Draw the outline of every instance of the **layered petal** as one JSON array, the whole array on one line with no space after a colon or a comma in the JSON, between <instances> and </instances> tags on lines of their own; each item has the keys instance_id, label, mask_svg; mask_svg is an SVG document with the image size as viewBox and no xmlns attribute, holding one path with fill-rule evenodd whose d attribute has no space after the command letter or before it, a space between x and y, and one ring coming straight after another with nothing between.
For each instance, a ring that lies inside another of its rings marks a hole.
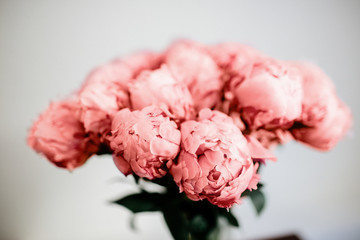
<instances>
[{"instance_id":1,"label":"layered petal","mask_svg":"<svg viewBox=\"0 0 360 240\"><path fill-rule=\"evenodd\" d=\"M238 107L242 114L242 118L246 121L250 129L256 129L260 127L271 128L280 127L290 123L300 116L301 112L301 106L303 95L300 76L296 68L282 62L270 58L255 62L249 75L239 84L234 86L233 92L238 103Z\"/></svg>"},{"instance_id":2,"label":"layered petal","mask_svg":"<svg viewBox=\"0 0 360 240\"><path fill-rule=\"evenodd\" d=\"M153 71L145 71L137 77L129 87L132 108L136 110L140 110L145 107L151 105L157 105L170 115L174 119L180 121L191 118L194 113L194 109L192 97L185 83L177 81L173 76L166 65L162 65L162 67Z\"/></svg>"},{"instance_id":3,"label":"layered petal","mask_svg":"<svg viewBox=\"0 0 360 240\"><path fill-rule=\"evenodd\" d=\"M79 119L79 111L76 100L66 100L65 101L53 102L39 117L32 127L28 137L28 145L36 151L44 155L52 163L59 167L71 170L84 164L90 156L98 152L100 144L100 139L95 135L87 133L83 125Z\"/></svg>"},{"instance_id":4,"label":"layered petal","mask_svg":"<svg viewBox=\"0 0 360 240\"><path fill-rule=\"evenodd\" d=\"M113 115L119 110L123 108L130 107L130 102L128 88L129 83L143 70L156 68L159 64L161 56L157 54L149 52L140 52L123 59L117 59L106 64L98 67L90 73L85 82L78 93L79 103L81 107L81 119L83 122L86 130L100 134L104 136L110 132L111 128L111 120Z\"/></svg>"},{"instance_id":5,"label":"layered petal","mask_svg":"<svg viewBox=\"0 0 360 240\"><path fill-rule=\"evenodd\" d=\"M190 199L195 200L206 199L217 206L225 208L230 208L233 204L238 203L242 192L247 189L254 175L254 165L247 145L248 143L246 139L230 118L226 114L208 109L204 109L200 111L197 121L192 120L181 123L181 152L176 162L171 162L170 167L170 172L181 191L184 191ZM252 188L255 182L252 181Z\"/></svg>"},{"instance_id":6,"label":"layered petal","mask_svg":"<svg viewBox=\"0 0 360 240\"><path fill-rule=\"evenodd\" d=\"M208 107L209 108L213 107L221 100L223 83L221 79L221 71L215 62L208 53L205 47L196 43L188 41L180 41L173 44L165 53L165 61L173 75L177 80L186 84L193 97L194 103L197 110Z\"/></svg>"},{"instance_id":7,"label":"layered petal","mask_svg":"<svg viewBox=\"0 0 360 240\"><path fill-rule=\"evenodd\" d=\"M295 139L305 143L320 150L328 150L334 147L339 140L347 133L352 123L352 116L350 110L336 95L335 88L328 76L317 67L308 63L302 63L293 63L301 72L304 95L302 103L302 113L296 121L291 131Z\"/></svg>"},{"instance_id":8,"label":"layered petal","mask_svg":"<svg viewBox=\"0 0 360 240\"><path fill-rule=\"evenodd\" d=\"M173 160L177 155L179 151L180 139L180 133L175 122L170 120L163 110L156 106L149 106L139 111L131 111L127 108L120 111L115 115L112 124L112 137L110 145L114 152L113 156L116 166L126 175L133 172L139 176L150 179L158 178L163 176L167 173L166 164L169 160Z\"/></svg>"}]
</instances>

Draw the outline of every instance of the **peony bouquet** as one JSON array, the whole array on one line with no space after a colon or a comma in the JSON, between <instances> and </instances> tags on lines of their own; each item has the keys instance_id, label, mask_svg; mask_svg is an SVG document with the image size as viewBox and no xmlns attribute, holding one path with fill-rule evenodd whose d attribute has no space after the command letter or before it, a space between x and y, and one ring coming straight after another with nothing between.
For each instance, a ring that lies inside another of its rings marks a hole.
<instances>
[{"instance_id":1,"label":"peony bouquet","mask_svg":"<svg viewBox=\"0 0 360 240\"><path fill-rule=\"evenodd\" d=\"M336 96L335 88L330 79L317 67L309 63L276 60L248 46L235 43L228 43L209 46L183 40L174 43L162 53L140 52L121 59L116 59L93 70L80 88L68 98L52 102L32 126L28 138L29 147L42 154L56 166L70 170L80 167L94 154L111 154L115 165L122 174L133 176L137 182L147 182L162 186L163 191L153 192L141 188L139 192L114 201L135 213L147 211L161 211L174 239L204 239L217 238L219 218L226 219L230 225L238 226L238 222L231 212L231 207L249 196L259 214L264 205L264 196L261 192L259 169L267 161L277 161L270 150L293 139L320 150L330 150L347 133L352 121L350 109Z\"/></svg>"}]
</instances>

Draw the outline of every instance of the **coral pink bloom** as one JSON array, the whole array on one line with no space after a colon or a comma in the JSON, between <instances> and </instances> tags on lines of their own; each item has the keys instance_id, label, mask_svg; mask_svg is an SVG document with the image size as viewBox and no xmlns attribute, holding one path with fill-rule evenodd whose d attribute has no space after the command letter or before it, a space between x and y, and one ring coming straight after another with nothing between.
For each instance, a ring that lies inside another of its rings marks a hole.
<instances>
[{"instance_id":1,"label":"coral pink bloom","mask_svg":"<svg viewBox=\"0 0 360 240\"><path fill-rule=\"evenodd\" d=\"M90 73L78 94L81 110L81 118L84 124L86 131L98 133L104 136L111 130L111 117L119 110L130 106L129 99L128 86L129 82L139 74L142 70L154 68L158 66L161 56L150 52L142 52L130 56L124 59L118 59L97 68Z\"/></svg>"},{"instance_id":2,"label":"coral pink bloom","mask_svg":"<svg viewBox=\"0 0 360 240\"><path fill-rule=\"evenodd\" d=\"M187 85L193 97L195 107L199 110L206 107L213 108L221 99L223 83L221 80L221 72L214 60L209 55L204 47L196 43L188 41L179 41L172 45L165 53L165 61L173 75L178 81L183 82Z\"/></svg>"},{"instance_id":3,"label":"coral pink bloom","mask_svg":"<svg viewBox=\"0 0 360 240\"><path fill-rule=\"evenodd\" d=\"M179 151L180 139L180 133L175 122L170 120L162 110L156 106L150 106L138 111L131 112L129 109L124 109L118 112L113 119L112 128L112 132L113 136L110 144L114 152L113 156L116 166L126 175L133 172L139 176L150 179L158 178L163 176L167 173L166 166L167 161L174 159L177 155Z\"/></svg>"},{"instance_id":4,"label":"coral pink bloom","mask_svg":"<svg viewBox=\"0 0 360 240\"><path fill-rule=\"evenodd\" d=\"M256 129L260 127L272 128L282 126L290 123L300 116L301 112L301 104L303 95L300 77L296 68L291 67L284 63L271 59L264 59L253 64L251 71L240 84L234 86L233 92L236 99L243 118L251 129Z\"/></svg>"},{"instance_id":5,"label":"coral pink bloom","mask_svg":"<svg viewBox=\"0 0 360 240\"><path fill-rule=\"evenodd\" d=\"M316 148L322 150L328 150L335 146L338 141L344 136L351 126L352 120L352 116L349 108L345 104L341 102L336 95L335 88L330 79L317 67L311 64L305 63L292 63L301 71L302 77L302 83L304 91L304 96L302 104L302 112L300 116L292 129L292 133L296 139Z\"/></svg>"},{"instance_id":6,"label":"coral pink bloom","mask_svg":"<svg viewBox=\"0 0 360 240\"><path fill-rule=\"evenodd\" d=\"M217 103L216 108L228 114L233 110L236 109L236 103L234 103L234 94L230 90L242 82L246 76L248 76L252 68L254 62L259 58L263 57L263 55L255 49L245 45L237 43L222 43L217 45L206 47L209 53L215 61L221 70L221 78L223 82L224 86L223 101Z\"/></svg>"},{"instance_id":7,"label":"coral pink bloom","mask_svg":"<svg viewBox=\"0 0 360 240\"><path fill-rule=\"evenodd\" d=\"M146 106L153 105L157 105L171 116L173 119L178 120L190 119L194 112L192 97L185 83L175 80L165 63L159 69L151 71L143 71L132 83L129 88L132 108L138 110L140 110Z\"/></svg>"},{"instance_id":8,"label":"coral pink bloom","mask_svg":"<svg viewBox=\"0 0 360 240\"><path fill-rule=\"evenodd\" d=\"M185 192L190 199L195 200L206 199L217 206L225 208L229 208L234 204L239 202L242 192L249 188L255 188L259 177L254 175L254 165L247 145L247 141L240 131L234 124L231 118L220 112L207 109L200 110L198 121L187 121L181 124L181 152L177 160L168 164L171 173L180 190Z\"/></svg>"},{"instance_id":9,"label":"coral pink bloom","mask_svg":"<svg viewBox=\"0 0 360 240\"><path fill-rule=\"evenodd\" d=\"M49 161L59 167L71 170L84 164L88 158L99 150L99 139L91 135L86 133L84 128L78 117L78 108L75 101L67 100L66 101L54 102L44 111L33 125L28 136L28 143L31 148L47 157Z\"/></svg>"}]
</instances>

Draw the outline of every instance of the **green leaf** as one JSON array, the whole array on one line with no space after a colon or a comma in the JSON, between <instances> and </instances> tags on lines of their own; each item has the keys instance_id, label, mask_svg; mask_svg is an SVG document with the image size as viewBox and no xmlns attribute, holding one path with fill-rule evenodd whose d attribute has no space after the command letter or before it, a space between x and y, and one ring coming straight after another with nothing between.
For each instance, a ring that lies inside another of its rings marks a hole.
<instances>
[{"instance_id":1,"label":"green leaf","mask_svg":"<svg viewBox=\"0 0 360 240\"><path fill-rule=\"evenodd\" d=\"M153 211L161 211L164 201L166 201L166 197L164 194L156 193L150 193L143 191L143 192L126 196L113 202L114 203L122 206L127 208L134 213Z\"/></svg>"},{"instance_id":2,"label":"green leaf","mask_svg":"<svg viewBox=\"0 0 360 240\"><path fill-rule=\"evenodd\" d=\"M140 177L135 174L132 174L133 177L136 184L138 184L140 179Z\"/></svg>"},{"instance_id":3,"label":"green leaf","mask_svg":"<svg viewBox=\"0 0 360 240\"><path fill-rule=\"evenodd\" d=\"M258 183L257 188L256 190L251 190L253 191L247 190L242 193L242 197L248 196L252 202L258 215L260 215L260 214L264 208L265 204L265 196L261 190L263 188L263 184L262 183Z\"/></svg>"},{"instance_id":4,"label":"green leaf","mask_svg":"<svg viewBox=\"0 0 360 240\"><path fill-rule=\"evenodd\" d=\"M189 239L189 235L188 224L189 224L184 214L181 210L180 208L180 204L178 200L174 200L167 203L163 206L163 215L167 225L171 233L175 240L185 240Z\"/></svg>"},{"instance_id":5,"label":"green leaf","mask_svg":"<svg viewBox=\"0 0 360 240\"><path fill-rule=\"evenodd\" d=\"M228 211L225 209L219 209L219 212L221 216L225 218L228 222L230 224L233 226L238 227L240 226L238 221L234 215L229 211Z\"/></svg>"},{"instance_id":6,"label":"green leaf","mask_svg":"<svg viewBox=\"0 0 360 240\"><path fill-rule=\"evenodd\" d=\"M265 204L265 197L262 191L258 190L254 190L250 192L248 196L249 196L253 204L258 215L260 215L260 214L264 208Z\"/></svg>"}]
</instances>

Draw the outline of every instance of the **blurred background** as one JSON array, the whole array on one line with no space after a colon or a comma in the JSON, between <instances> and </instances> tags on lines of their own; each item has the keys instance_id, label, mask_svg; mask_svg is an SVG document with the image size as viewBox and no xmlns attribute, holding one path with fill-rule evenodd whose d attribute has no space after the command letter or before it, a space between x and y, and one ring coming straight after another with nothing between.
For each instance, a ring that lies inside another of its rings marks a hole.
<instances>
[{"instance_id":1,"label":"blurred background","mask_svg":"<svg viewBox=\"0 0 360 240\"><path fill-rule=\"evenodd\" d=\"M253 239L295 233L305 239L360 239L360 148L359 144L360 126L359 92L360 88L360 1L350 1L174 1L22 1L0 0L0 7L0 234L0 240L32 240L171 239L161 215L156 213L142 214L135 217L136 233L129 228L130 212L109 202L135 189L131 183L120 183L121 174L115 167L110 156L95 157L82 167L72 173L58 169L26 146L27 131L40 112L44 110L52 100L63 98L79 87L91 68L115 58L141 49L164 50L174 39L187 38L207 44L231 41L248 44L276 58L288 60L309 60L319 65L334 80L339 97L353 109L354 126L350 134L331 151L326 153L318 152L298 143L293 142L277 149L278 163L270 162L262 171L262 180L265 184L264 190L267 196L266 208L261 216L257 217L250 202L246 201L233 209L241 224L241 229L230 228L226 239Z\"/></svg>"}]
</instances>

